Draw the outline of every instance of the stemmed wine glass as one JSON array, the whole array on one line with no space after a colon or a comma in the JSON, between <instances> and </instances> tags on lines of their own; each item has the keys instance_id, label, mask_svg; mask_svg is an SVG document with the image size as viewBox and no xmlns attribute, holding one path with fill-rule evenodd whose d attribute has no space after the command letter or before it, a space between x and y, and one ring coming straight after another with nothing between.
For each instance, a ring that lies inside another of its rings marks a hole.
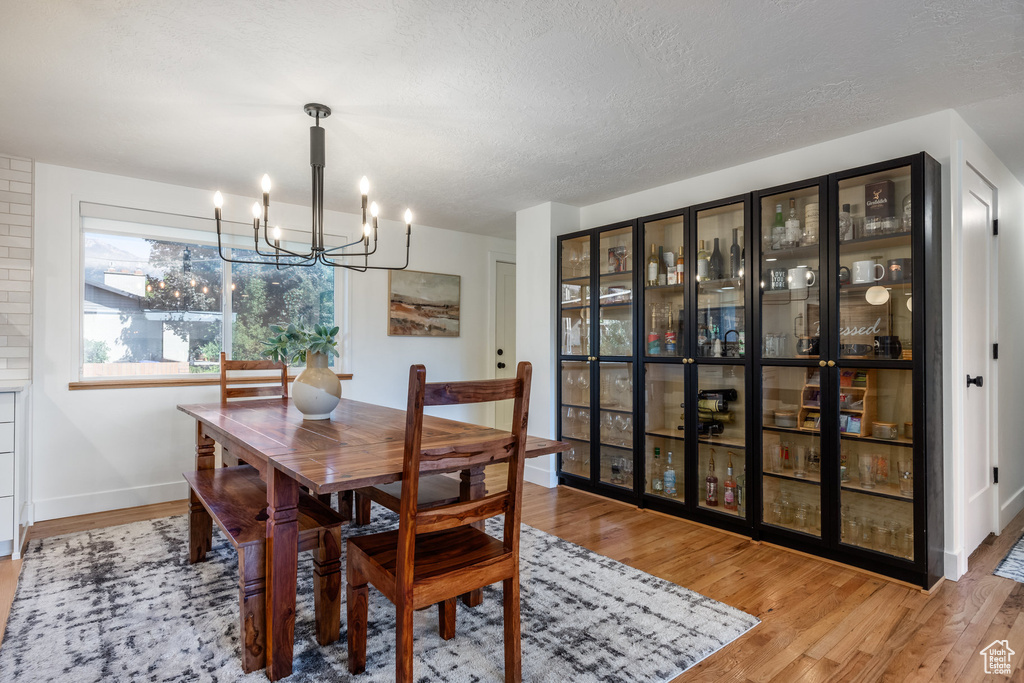
<instances>
[{"instance_id":1,"label":"stemmed wine glass","mask_svg":"<svg viewBox=\"0 0 1024 683\"><path fill-rule=\"evenodd\" d=\"M614 425L617 435L616 440L618 444L625 446L627 445L625 438L625 417L621 414L617 414L614 419Z\"/></svg>"},{"instance_id":2,"label":"stemmed wine glass","mask_svg":"<svg viewBox=\"0 0 1024 683\"><path fill-rule=\"evenodd\" d=\"M572 243L569 248L570 277L574 278L579 276L579 267L581 263L581 256L579 247Z\"/></svg>"},{"instance_id":3,"label":"stemmed wine glass","mask_svg":"<svg viewBox=\"0 0 1024 683\"><path fill-rule=\"evenodd\" d=\"M575 409L571 406L566 408L566 424L565 431L568 436L573 437L579 436L578 435L576 423L577 418Z\"/></svg>"},{"instance_id":4,"label":"stemmed wine glass","mask_svg":"<svg viewBox=\"0 0 1024 683\"><path fill-rule=\"evenodd\" d=\"M584 369L579 372L579 375L577 381L577 386L579 387L582 398L581 405L589 405L589 369Z\"/></svg>"},{"instance_id":5,"label":"stemmed wine glass","mask_svg":"<svg viewBox=\"0 0 1024 683\"><path fill-rule=\"evenodd\" d=\"M566 396L566 402L576 404L576 391L575 387L576 381L573 373L569 372L565 372Z\"/></svg>"}]
</instances>

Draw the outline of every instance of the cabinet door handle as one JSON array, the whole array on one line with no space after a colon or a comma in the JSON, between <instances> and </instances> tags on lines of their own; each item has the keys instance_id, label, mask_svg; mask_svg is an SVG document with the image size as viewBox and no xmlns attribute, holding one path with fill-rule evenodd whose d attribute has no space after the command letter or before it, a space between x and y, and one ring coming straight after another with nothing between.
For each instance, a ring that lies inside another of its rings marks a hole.
<instances>
[{"instance_id":1,"label":"cabinet door handle","mask_svg":"<svg viewBox=\"0 0 1024 683\"><path fill-rule=\"evenodd\" d=\"M828 367L835 367L836 363L834 360L828 360L827 363Z\"/></svg>"},{"instance_id":2,"label":"cabinet door handle","mask_svg":"<svg viewBox=\"0 0 1024 683\"><path fill-rule=\"evenodd\" d=\"M825 367L826 365L826 361L822 360L819 361L819 366L821 367Z\"/></svg>"}]
</instances>

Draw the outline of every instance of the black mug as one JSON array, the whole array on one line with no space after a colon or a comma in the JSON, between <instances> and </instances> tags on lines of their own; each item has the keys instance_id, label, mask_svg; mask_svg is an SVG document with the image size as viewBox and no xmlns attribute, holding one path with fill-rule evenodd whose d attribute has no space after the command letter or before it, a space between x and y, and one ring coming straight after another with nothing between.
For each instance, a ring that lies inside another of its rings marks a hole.
<instances>
[{"instance_id":1,"label":"black mug","mask_svg":"<svg viewBox=\"0 0 1024 683\"><path fill-rule=\"evenodd\" d=\"M851 276L850 269L842 265L839 269L839 283L842 285L849 284L851 280Z\"/></svg>"},{"instance_id":2,"label":"black mug","mask_svg":"<svg viewBox=\"0 0 1024 683\"><path fill-rule=\"evenodd\" d=\"M909 258L888 259L886 270L886 281L892 283L897 283L910 282L912 278L912 260Z\"/></svg>"},{"instance_id":3,"label":"black mug","mask_svg":"<svg viewBox=\"0 0 1024 683\"><path fill-rule=\"evenodd\" d=\"M874 341L875 355L880 358L899 359L902 357L902 345L898 336L875 336Z\"/></svg>"},{"instance_id":4,"label":"black mug","mask_svg":"<svg viewBox=\"0 0 1024 683\"><path fill-rule=\"evenodd\" d=\"M809 337L803 336L797 338L796 347L797 355L802 356L815 356L819 355L820 341L820 337Z\"/></svg>"}]
</instances>

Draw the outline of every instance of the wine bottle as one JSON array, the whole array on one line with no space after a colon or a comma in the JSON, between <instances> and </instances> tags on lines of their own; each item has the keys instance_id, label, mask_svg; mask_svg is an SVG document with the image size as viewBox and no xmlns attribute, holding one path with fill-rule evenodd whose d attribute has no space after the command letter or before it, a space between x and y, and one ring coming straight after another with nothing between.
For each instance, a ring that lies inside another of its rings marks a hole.
<instances>
[{"instance_id":1,"label":"wine bottle","mask_svg":"<svg viewBox=\"0 0 1024 683\"><path fill-rule=\"evenodd\" d=\"M704 281L709 279L709 264L710 256L706 250L704 240L699 240L699 248L697 256L697 281Z\"/></svg>"},{"instance_id":2,"label":"wine bottle","mask_svg":"<svg viewBox=\"0 0 1024 683\"><path fill-rule=\"evenodd\" d=\"M676 263L677 283L684 283L684 257L683 246L680 246L676 256Z\"/></svg>"},{"instance_id":3,"label":"wine bottle","mask_svg":"<svg viewBox=\"0 0 1024 683\"><path fill-rule=\"evenodd\" d=\"M664 266L663 247L658 247L658 266L657 283L659 286L663 286L667 284L667 273Z\"/></svg>"},{"instance_id":4,"label":"wine bottle","mask_svg":"<svg viewBox=\"0 0 1024 683\"><path fill-rule=\"evenodd\" d=\"M665 351L666 355L676 355L677 347L677 338L673 323L672 313L670 309L668 323L665 333Z\"/></svg>"},{"instance_id":5,"label":"wine bottle","mask_svg":"<svg viewBox=\"0 0 1024 683\"><path fill-rule=\"evenodd\" d=\"M745 276L745 248L743 235L741 232L739 236L740 248L740 266L739 277L741 278Z\"/></svg>"},{"instance_id":6,"label":"wine bottle","mask_svg":"<svg viewBox=\"0 0 1024 683\"><path fill-rule=\"evenodd\" d=\"M737 228L732 231L733 240L730 249L730 277L734 279L741 277L741 265L740 248L738 242L738 237L739 229Z\"/></svg>"},{"instance_id":7,"label":"wine bottle","mask_svg":"<svg viewBox=\"0 0 1024 683\"><path fill-rule=\"evenodd\" d=\"M708 474L705 481L706 486L705 493L705 504L712 507L717 507L718 503L718 479L715 473L715 464L714 460L715 450L711 449L709 460L709 465Z\"/></svg>"},{"instance_id":8,"label":"wine bottle","mask_svg":"<svg viewBox=\"0 0 1024 683\"><path fill-rule=\"evenodd\" d=\"M790 198L789 216L785 223L786 236L784 246L790 248L799 246L802 238L803 234L799 218L797 215L794 198Z\"/></svg>"},{"instance_id":9,"label":"wine bottle","mask_svg":"<svg viewBox=\"0 0 1024 683\"><path fill-rule=\"evenodd\" d=\"M651 306L651 318L647 341L647 351L648 355L652 356L661 354L661 338L656 325L657 321L656 312L656 307L653 303Z\"/></svg>"},{"instance_id":10,"label":"wine bottle","mask_svg":"<svg viewBox=\"0 0 1024 683\"><path fill-rule=\"evenodd\" d=\"M727 476L723 484L723 507L728 510L737 510L737 500L736 491L737 485L733 476L732 451L727 453L729 457L727 469Z\"/></svg>"},{"instance_id":11,"label":"wine bottle","mask_svg":"<svg viewBox=\"0 0 1024 683\"><path fill-rule=\"evenodd\" d=\"M653 454L651 475L652 491L655 493L663 493L663 475L660 457L660 447L655 446Z\"/></svg>"},{"instance_id":12,"label":"wine bottle","mask_svg":"<svg viewBox=\"0 0 1024 683\"><path fill-rule=\"evenodd\" d=\"M728 409L728 405L726 401L719 398L706 398L702 399L698 399L698 410L702 410L716 412L726 412Z\"/></svg>"},{"instance_id":13,"label":"wine bottle","mask_svg":"<svg viewBox=\"0 0 1024 683\"><path fill-rule=\"evenodd\" d=\"M653 243L651 246L651 254L648 260L647 271L647 286L656 286L658 278L658 266L659 268L658 258L656 252L656 247Z\"/></svg>"},{"instance_id":14,"label":"wine bottle","mask_svg":"<svg viewBox=\"0 0 1024 683\"><path fill-rule=\"evenodd\" d=\"M678 283L678 273L676 269L676 255L671 252L665 252L664 257L666 262L665 264L667 275L667 285L674 285Z\"/></svg>"},{"instance_id":15,"label":"wine bottle","mask_svg":"<svg viewBox=\"0 0 1024 683\"><path fill-rule=\"evenodd\" d=\"M721 399L727 401L734 401L738 400L738 391L733 388L724 388L720 389L714 389L698 390L698 399Z\"/></svg>"},{"instance_id":16,"label":"wine bottle","mask_svg":"<svg viewBox=\"0 0 1024 683\"><path fill-rule=\"evenodd\" d=\"M709 260L709 279L714 280L721 280L724 276L724 265L723 256L719 247L719 238L714 238L714 247Z\"/></svg>"},{"instance_id":17,"label":"wine bottle","mask_svg":"<svg viewBox=\"0 0 1024 683\"><path fill-rule=\"evenodd\" d=\"M677 496L676 484L676 474L672 460L672 451L668 451L663 481L664 492L666 496L675 497Z\"/></svg>"},{"instance_id":18,"label":"wine bottle","mask_svg":"<svg viewBox=\"0 0 1024 683\"><path fill-rule=\"evenodd\" d=\"M771 243L771 249L775 250L782 249L786 234L784 217L782 211L782 203L776 204L776 212L771 231L772 238Z\"/></svg>"}]
</instances>

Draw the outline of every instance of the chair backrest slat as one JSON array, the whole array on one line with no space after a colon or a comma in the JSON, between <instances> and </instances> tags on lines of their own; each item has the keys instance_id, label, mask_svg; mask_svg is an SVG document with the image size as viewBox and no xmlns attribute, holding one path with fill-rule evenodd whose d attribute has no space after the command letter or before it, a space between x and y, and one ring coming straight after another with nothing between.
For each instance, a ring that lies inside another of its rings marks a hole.
<instances>
[{"instance_id":1,"label":"chair backrest slat","mask_svg":"<svg viewBox=\"0 0 1024 683\"><path fill-rule=\"evenodd\" d=\"M266 360L262 361L228 360L225 353L221 351L220 358L220 374L221 402L225 403L231 398L245 398L265 396L279 396L283 398L288 398L288 385L287 366L284 362ZM237 371L252 371L254 370L265 370L278 372L280 377L279 384L277 378L230 377L227 373ZM254 380L261 382L276 382L271 386L251 386ZM243 383L243 387L233 386L239 383Z\"/></svg>"},{"instance_id":2,"label":"chair backrest slat","mask_svg":"<svg viewBox=\"0 0 1024 683\"><path fill-rule=\"evenodd\" d=\"M478 522L505 513L503 546L518 562L522 491L532 367L529 362L519 362L516 378L467 382L426 384L425 367L414 364L410 369L399 529L396 569L397 590L412 592L415 534L449 529ZM449 405L505 400L514 399L512 433L496 431L493 438L468 437L460 443L459 438L441 450L424 453L421 449L424 405ZM418 510L418 491L421 461L431 462L431 469L469 468L502 461L508 461L508 483L506 491L476 500L464 501L422 511Z\"/></svg>"},{"instance_id":3,"label":"chair backrest slat","mask_svg":"<svg viewBox=\"0 0 1024 683\"><path fill-rule=\"evenodd\" d=\"M477 500L461 501L443 506L417 511L416 527L417 533L428 533L463 526L488 519L499 514L505 513L509 510L511 498L506 490Z\"/></svg>"}]
</instances>

